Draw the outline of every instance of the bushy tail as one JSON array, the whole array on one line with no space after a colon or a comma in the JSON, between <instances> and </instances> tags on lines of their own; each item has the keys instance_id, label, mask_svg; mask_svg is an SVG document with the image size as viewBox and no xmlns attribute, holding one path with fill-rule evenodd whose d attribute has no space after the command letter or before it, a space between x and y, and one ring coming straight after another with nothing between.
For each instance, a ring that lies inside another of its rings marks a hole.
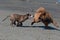
<instances>
[{"instance_id":1,"label":"bushy tail","mask_svg":"<svg viewBox=\"0 0 60 40\"><path fill-rule=\"evenodd\" d=\"M53 24L57 27L59 27L59 25L54 19Z\"/></svg>"}]
</instances>

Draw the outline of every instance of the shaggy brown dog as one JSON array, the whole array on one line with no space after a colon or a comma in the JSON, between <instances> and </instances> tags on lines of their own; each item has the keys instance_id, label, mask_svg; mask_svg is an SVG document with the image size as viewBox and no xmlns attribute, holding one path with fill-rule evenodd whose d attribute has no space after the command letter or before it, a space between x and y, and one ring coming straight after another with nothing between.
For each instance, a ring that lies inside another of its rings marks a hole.
<instances>
[{"instance_id":1,"label":"shaggy brown dog","mask_svg":"<svg viewBox=\"0 0 60 40\"><path fill-rule=\"evenodd\" d=\"M13 24L18 26L22 26L22 22L23 22L28 19L30 19L28 18L32 16L33 15L26 13L28 14L22 15L16 14L12 14L8 16L4 19L1 21L5 21L8 17L10 17L11 25L13 25Z\"/></svg>"},{"instance_id":2,"label":"shaggy brown dog","mask_svg":"<svg viewBox=\"0 0 60 40\"><path fill-rule=\"evenodd\" d=\"M46 13L45 8L41 7L38 9L37 8L35 15L34 13L34 18L31 24L32 26L35 22L36 23L40 22L40 19L39 19L41 15L42 15L45 11Z\"/></svg>"},{"instance_id":3,"label":"shaggy brown dog","mask_svg":"<svg viewBox=\"0 0 60 40\"><path fill-rule=\"evenodd\" d=\"M36 12L34 16L33 22L30 24L33 25L34 23L43 22L46 27L48 27L48 24L52 23L53 24L57 27L58 27L58 26L57 22L53 20L53 18L49 12L48 13L44 7L40 7Z\"/></svg>"}]
</instances>

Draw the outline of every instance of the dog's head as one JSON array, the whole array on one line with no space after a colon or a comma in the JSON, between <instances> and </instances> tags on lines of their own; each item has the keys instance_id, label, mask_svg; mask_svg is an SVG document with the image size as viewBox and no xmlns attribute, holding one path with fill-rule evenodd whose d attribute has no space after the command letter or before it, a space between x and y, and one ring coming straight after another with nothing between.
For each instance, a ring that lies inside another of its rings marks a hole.
<instances>
[{"instance_id":1,"label":"dog's head","mask_svg":"<svg viewBox=\"0 0 60 40\"><path fill-rule=\"evenodd\" d=\"M26 15L30 17L33 17L33 15L28 13L28 11Z\"/></svg>"}]
</instances>

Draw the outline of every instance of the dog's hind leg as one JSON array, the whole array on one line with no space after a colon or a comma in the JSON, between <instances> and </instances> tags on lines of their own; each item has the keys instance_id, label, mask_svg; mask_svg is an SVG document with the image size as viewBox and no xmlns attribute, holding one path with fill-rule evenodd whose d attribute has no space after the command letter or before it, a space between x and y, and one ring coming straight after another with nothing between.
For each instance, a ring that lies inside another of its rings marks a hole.
<instances>
[{"instance_id":1,"label":"dog's hind leg","mask_svg":"<svg viewBox=\"0 0 60 40\"><path fill-rule=\"evenodd\" d=\"M11 20L10 26L13 26L13 22Z\"/></svg>"},{"instance_id":2,"label":"dog's hind leg","mask_svg":"<svg viewBox=\"0 0 60 40\"><path fill-rule=\"evenodd\" d=\"M46 22L44 22L45 28L48 28L48 23Z\"/></svg>"}]
</instances>

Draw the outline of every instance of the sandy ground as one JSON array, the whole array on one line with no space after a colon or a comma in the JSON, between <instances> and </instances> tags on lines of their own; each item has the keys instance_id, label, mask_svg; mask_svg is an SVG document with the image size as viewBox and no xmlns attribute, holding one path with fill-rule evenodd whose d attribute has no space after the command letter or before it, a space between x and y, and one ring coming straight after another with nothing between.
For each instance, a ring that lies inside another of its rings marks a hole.
<instances>
[{"instance_id":1,"label":"sandy ground","mask_svg":"<svg viewBox=\"0 0 60 40\"><path fill-rule=\"evenodd\" d=\"M7 19L3 22L0 25L0 40L60 40L60 27L59 28L56 28L53 24L49 24L49 29L45 29L45 28L44 26L43 23L40 22L40 23L36 23L33 26L31 26L31 21L32 21L32 18L29 19L27 20L23 23L23 27L16 27L15 25L14 27L10 26L10 21L9 21L9 18ZM35 1L35 2L31 2L30 4L28 1L27 3L25 2L23 3L22 1L19 7L19 1L14 5L10 3L9 3L9 5L7 6L7 3L5 3L5 5L3 5L4 3L2 3L3 1L1 3L1 5L0 5L0 23L6 16L14 13L18 13L18 14L26 14L26 12L28 12L31 13L33 15L36 9L39 8L41 6L45 7L47 9L47 11L49 11L53 15L54 19L60 24L60 19L59 19L60 18L60 5L59 4L58 5L55 4L55 1L52 1L52 3L49 3L48 4L46 3L44 4L44 3L39 4L40 3ZM30 8L32 8L30 9ZM31 10L31 9L33 9ZM32 11L32 10L34 10ZM15 3L15 2L14 2ZM26 4L25 3L26 3ZM28 3L28 4L27 3ZM18 4L18 5L17 5ZM60 25L59 25L60 26Z\"/></svg>"}]
</instances>

